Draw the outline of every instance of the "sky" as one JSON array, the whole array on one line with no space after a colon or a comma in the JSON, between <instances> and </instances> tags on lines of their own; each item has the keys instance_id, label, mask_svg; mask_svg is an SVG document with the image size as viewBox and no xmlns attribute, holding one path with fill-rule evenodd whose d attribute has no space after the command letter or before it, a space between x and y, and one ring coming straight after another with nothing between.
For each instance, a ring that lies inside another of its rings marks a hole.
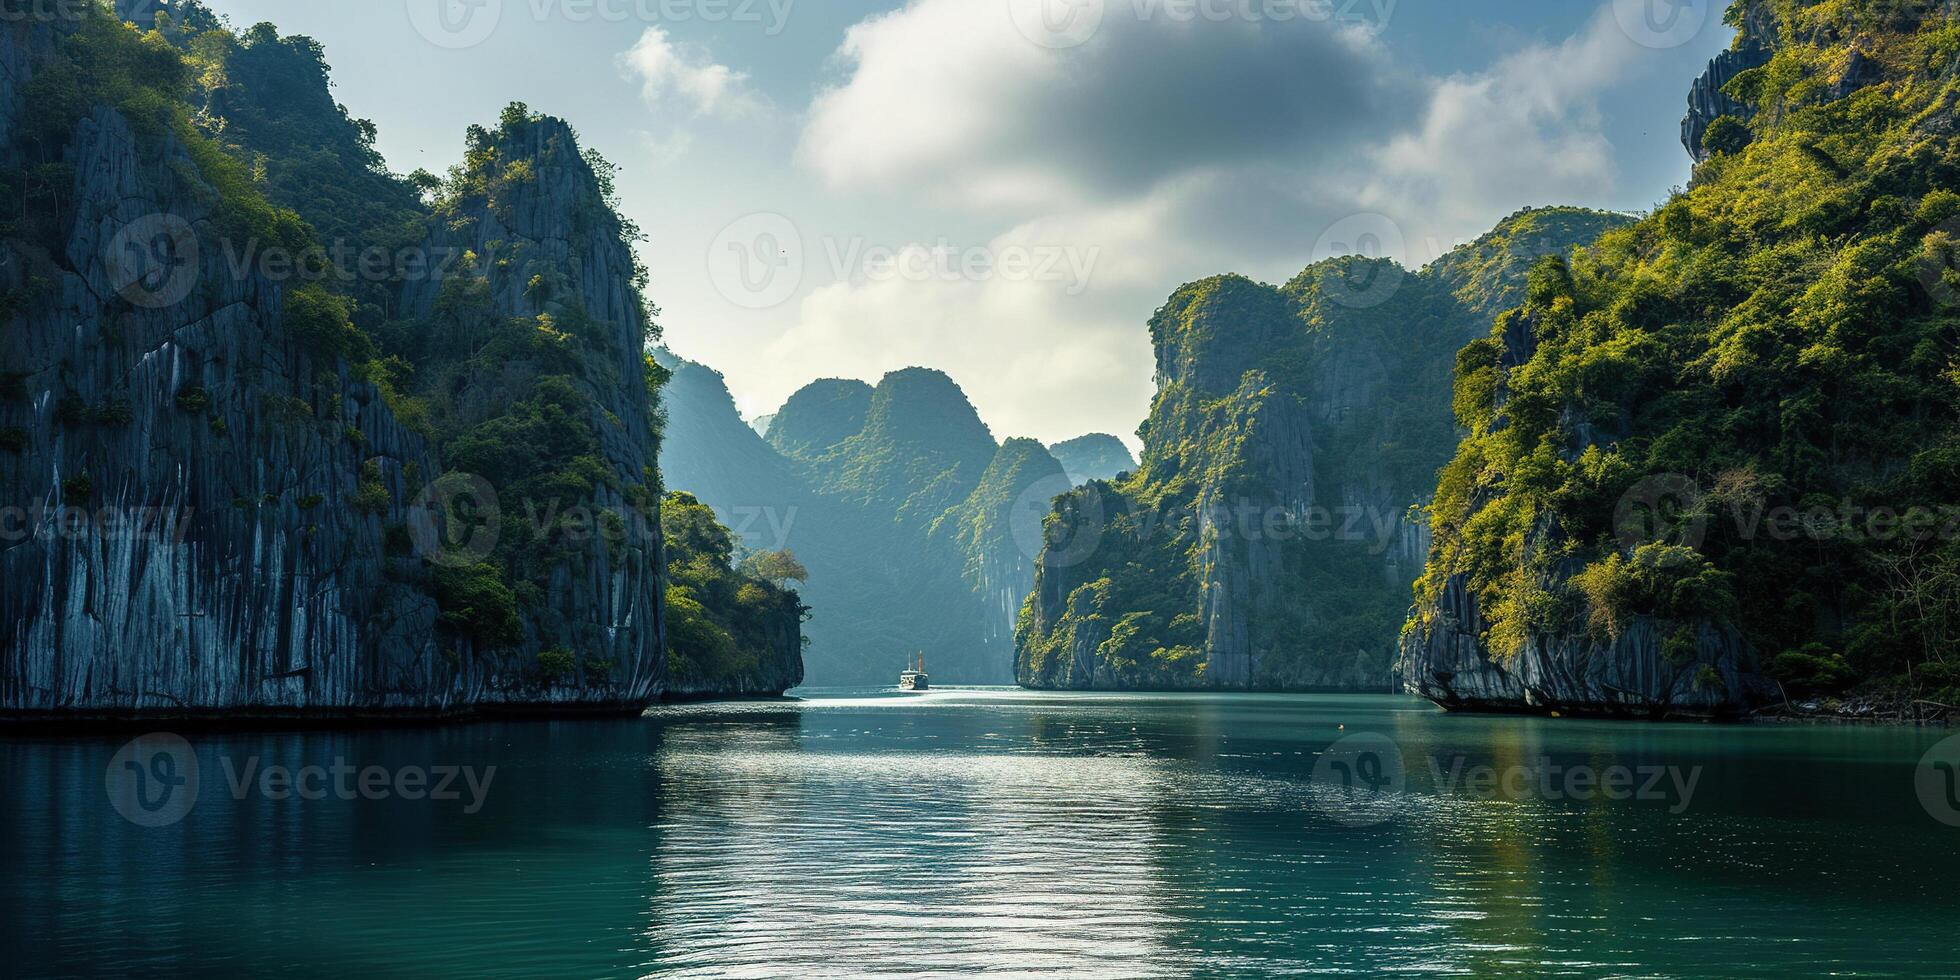
<instances>
[{"instance_id":1,"label":"sky","mask_svg":"<svg viewBox=\"0 0 1960 980\"><path fill-rule=\"evenodd\" d=\"M1524 206L1568 204L1644 212L1690 176L1677 132L1691 78L1732 39L1718 0L331 0L206 0L240 29L262 20L324 44L339 101L379 127L379 148L396 171L442 170L460 159L463 131L516 100L565 119L619 167L622 209L649 237L640 247L670 348L723 372L745 416L770 413L801 385L823 376L867 379L914 364L944 370L962 385L998 438L1030 436L1052 442L1099 430L1135 440L1154 388L1147 319L1180 284L1228 271L1281 283L1315 260L1361 251L1422 265Z\"/></svg>"}]
</instances>

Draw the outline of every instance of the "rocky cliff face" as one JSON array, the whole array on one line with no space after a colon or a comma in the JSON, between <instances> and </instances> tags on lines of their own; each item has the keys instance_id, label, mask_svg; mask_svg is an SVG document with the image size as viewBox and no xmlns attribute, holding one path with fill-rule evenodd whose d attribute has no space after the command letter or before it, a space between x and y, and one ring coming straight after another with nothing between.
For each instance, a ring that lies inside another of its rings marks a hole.
<instances>
[{"instance_id":1,"label":"rocky cliff face","mask_svg":"<svg viewBox=\"0 0 1960 980\"><path fill-rule=\"evenodd\" d=\"M628 239L567 123L510 110L498 130L471 134L474 181L450 195L420 250L426 255L458 258L450 275L411 278L404 283L397 316L464 340L464 348L428 352L443 382L437 430L446 433L444 461L451 474L480 480L497 493L497 506L507 516L562 515L555 524L534 525L515 540L500 541L490 553L518 594L523 640L486 647L479 636L458 638L466 654L494 661L505 674L529 674L546 650L569 652L577 665L553 682L598 697L638 699L657 693L662 673L661 537L652 502L657 455L644 345L651 331ZM455 359L475 342L497 351Z\"/></svg>"},{"instance_id":2,"label":"rocky cliff face","mask_svg":"<svg viewBox=\"0 0 1960 980\"><path fill-rule=\"evenodd\" d=\"M723 376L711 368L660 349L655 355L672 374L660 394L665 421L660 449L660 471L667 488L691 493L718 510L725 524L742 537L744 546L752 549L781 547L769 539L770 516L759 511L766 501L775 501L785 508L805 505L812 494L793 460L778 452L758 433L743 423ZM790 518L780 513L774 517L778 525ZM747 492L754 497L734 503Z\"/></svg>"},{"instance_id":3,"label":"rocky cliff face","mask_svg":"<svg viewBox=\"0 0 1960 980\"><path fill-rule=\"evenodd\" d=\"M184 144L167 132L140 137L122 112L99 103L68 128L59 150L8 143L8 167L45 178L64 203L10 234L6 289L14 301L0 351L10 390L0 413L14 448L2 457L11 521L0 557L0 633L6 653L0 698L9 713L165 713L212 708L243 710L445 709L467 703L487 688L487 679L451 669L432 649L434 602L389 578L380 532L412 492L403 467L428 459L428 446L399 426L370 386L349 381L344 366L310 353L285 322L288 285L262 275L230 276L218 257L224 218ZM0 45L7 80L0 127L10 133L28 122L25 93L37 71L64 71L62 22L14 22ZM382 491L371 507L353 506L365 483ZM88 21L81 29L112 37L118 26Z\"/></svg>"},{"instance_id":4,"label":"rocky cliff face","mask_svg":"<svg viewBox=\"0 0 1960 980\"><path fill-rule=\"evenodd\" d=\"M979 482L998 446L960 387L941 371L913 367L884 376L867 401L861 428L819 455L807 457L817 487L842 499L863 503L905 525L922 530L966 497ZM801 412L792 415L787 404L778 421L792 432L802 430ZM856 417L839 411L837 421Z\"/></svg>"},{"instance_id":5,"label":"rocky cliff face","mask_svg":"<svg viewBox=\"0 0 1960 980\"><path fill-rule=\"evenodd\" d=\"M1772 54L1769 44L1769 25L1759 16L1752 18L1739 37L1736 46L1717 55L1690 87L1687 112L1681 123L1681 142L1696 164L1705 161L1710 153L1704 148L1704 137L1713 121L1726 116L1745 122L1754 115L1754 107L1729 95L1725 88L1741 73L1767 64Z\"/></svg>"},{"instance_id":6,"label":"rocky cliff face","mask_svg":"<svg viewBox=\"0 0 1960 980\"><path fill-rule=\"evenodd\" d=\"M229 261L249 247L305 249L293 222L236 180L221 152L195 132L165 92L124 105L96 92L67 58L70 31L86 35L90 59L144 61L137 78L167 79L178 56L101 14L74 21L9 18L0 31L0 159L7 183L25 193L20 219L3 228L9 260L0 269L7 327L0 339L0 476L7 519L0 531L0 710L10 715L441 714L490 708L634 708L659 693L662 663L653 544L567 564L526 617L523 645L493 655L451 635L438 570L417 547L415 529L442 526L417 497L443 465L430 436L404 425L350 349L361 339L336 296L275 266ZM564 636L588 638L614 658L604 676L542 673L523 658ZM633 279L600 254L573 284L600 309L615 310ZM563 243L546 201L512 217L511 235ZM607 457L621 471L651 464L651 442L613 435ZM645 398L604 393L628 419L645 420ZM616 360L643 393L630 350Z\"/></svg>"},{"instance_id":7,"label":"rocky cliff face","mask_svg":"<svg viewBox=\"0 0 1960 980\"><path fill-rule=\"evenodd\" d=\"M1677 637L1676 626L1644 616L1603 641L1580 631L1534 635L1518 655L1498 661L1489 656L1481 614L1463 576L1452 576L1413 632L1404 641L1407 689L1452 710L1551 713L1632 718L1733 715L1739 703L1758 703L1776 696L1774 685L1761 675L1758 658L1732 626L1705 621L1693 624L1686 639L1693 652L1685 657L1669 642Z\"/></svg>"},{"instance_id":8,"label":"rocky cliff face","mask_svg":"<svg viewBox=\"0 0 1960 980\"><path fill-rule=\"evenodd\" d=\"M1423 503L1455 440L1445 393L1456 348L1488 329L1484 311L1506 291L1519 290L1531 255L1567 251L1624 219L1598 213L1556 209L1516 214L1490 234L1416 274L1384 261L1337 259L1315 265L1281 289L1227 276L1183 287L1152 320L1160 392L1141 431L1145 452L1134 476L1117 482L1093 481L1058 503L1018 640L1017 677L1033 687L1384 690L1391 688L1396 627L1429 540L1410 510Z\"/></svg>"},{"instance_id":9,"label":"rocky cliff face","mask_svg":"<svg viewBox=\"0 0 1960 980\"><path fill-rule=\"evenodd\" d=\"M1701 616L1684 622L1641 614L1605 633L1567 620L1529 631L1517 651L1507 656L1492 655L1490 627L1467 572L1446 573L1433 597L1421 598L1402 638L1399 665L1405 689L1455 711L1536 712L1635 718L1733 715L1739 704L1757 704L1775 695L1774 686L1762 674L1758 657L1733 625ZM1508 373L1530 363L1538 348L1538 326L1530 317L1512 316L1498 330L1497 366ZM1616 435L1582 421L1579 413L1567 411L1559 455L1567 464L1577 465L1587 450L1609 443ZM1571 536L1558 521L1546 519L1524 536L1523 549L1532 553L1559 554ZM1561 559L1538 575L1533 587L1546 596L1567 588L1585 565ZM1510 399L1506 383L1500 382L1490 396L1499 407ZM1487 424L1500 431L1509 424L1500 410Z\"/></svg>"},{"instance_id":10,"label":"rocky cliff face","mask_svg":"<svg viewBox=\"0 0 1960 980\"><path fill-rule=\"evenodd\" d=\"M758 618L758 637L751 651L753 658L738 669L704 680L677 671L670 676L662 694L662 700L675 701L773 698L804 684L805 673L802 617L805 610L791 592L789 601L777 603Z\"/></svg>"},{"instance_id":11,"label":"rocky cliff face","mask_svg":"<svg viewBox=\"0 0 1960 980\"><path fill-rule=\"evenodd\" d=\"M1760 658L1733 624L1706 615L1678 618L1638 614L1604 632L1587 624L1553 618L1529 628L1515 651L1505 656L1492 653L1490 626L1468 572L1452 571L1440 575L1440 587L1420 599L1402 639L1399 669L1406 689L1453 710L1522 711L1637 718L1728 715L1776 696L1774 685L1762 674ZM1512 315L1497 330L1496 366L1507 374L1529 364L1537 353L1541 324L1530 316ZM1619 435L1585 421L1570 405L1562 415L1559 457L1568 465L1580 466L1587 452L1610 444ZM1533 574L1532 591L1548 597L1570 589L1586 568L1582 561L1561 558ZM1573 536L1561 522L1546 516L1523 537L1525 553L1563 554ZM1489 395L1497 410L1484 427L1500 431L1510 426L1502 407L1511 399L1507 381L1500 381ZM1687 565L1695 556L1681 554L1666 563ZM1669 491L1657 485L1657 497Z\"/></svg>"},{"instance_id":12,"label":"rocky cliff face","mask_svg":"<svg viewBox=\"0 0 1960 980\"><path fill-rule=\"evenodd\" d=\"M1492 335L1465 348L1456 365L1456 407L1467 434L1438 485L1433 546L1402 645L1406 686L1450 708L1647 717L1744 715L1841 697L1898 705L1901 719L1960 690L1944 615L1925 611L1952 599L1947 577L1960 558L1938 535L1893 524L1891 515L1945 511L1955 499L1946 455L1960 411L1942 359L1922 360L1951 321L1955 198L1951 192L1955 71L1945 55L1951 12L1867 3L1745 2L1730 11L1744 36L1693 88L1690 133L1720 114L1751 120L1717 148L1687 140L1699 163L1694 183L1635 226L1608 236L1569 266L1541 266L1520 308L1502 314ZM1697 271L1723 266L1738 270L1713 282ZM1772 255L1788 276L1757 263Z\"/></svg>"},{"instance_id":13,"label":"rocky cliff face","mask_svg":"<svg viewBox=\"0 0 1960 980\"><path fill-rule=\"evenodd\" d=\"M712 507L740 551L781 549L770 530L786 519L781 512L764 513L758 505L729 503L734 500L782 499L786 510L809 498L791 462L769 447L752 428L743 424L721 376L705 366L676 357L663 349L655 355L672 375L660 393L666 421L660 448L660 467L664 483ZM668 697L696 697L778 695L805 680L803 613L798 594L809 590L807 582L785 591L735 575L740 584L756 584L744 603L738 595L706 597L720 607L708 611L732 627L738 649L726 659L736 665L698 664L672 672L668 682ZM704 659L711 655L670 636L673 660ZM687 563L693 557L676 551L669 543L668 567Z\"/></svg>"},{"instance_id":14,"label":"rocky cliff face","mask_svg":"<svg viewBox=\"0 0 1960 980\"><path fill-rule=\"evenodd\" d=\"M1001 665L1010 662L1014 633L1021 607L1034 586L1034 560L1040 549L1042 525L1053 498L1067 492L1072 485L1062 467L1040 443L1030 439L1009 438L1001 446L967 498L936 520L928 532L928 543L936 553L961 556L961 574L988 613L980 641Z\"/></svg>"},{"instance_id":15,"label":"rocky cliff face","mask_svg":"<svg viewBox=\"0 0 1960 980\"><path fill-rule=\"evenodd\" d=\"M668 698L779 696L804 679L802 622L807 611L796 590L805 571L780 553L742 554L738 537L720 523L713 509L686 491L670 491L662 501L661 516L667 546Z\"/></svg>"},{"instance_id":16,"label":"rocky cliff face","mask_svg":"<svg viewBox=\"0 0 1960 980\"><path fill-rule=\"evenodd\" d=\"M414 492L403 467L430 459L426 442L402 430L369 385L348 383L343 366L311 358L284 328L283 286L256 276L234 281L209 262L152 270L159 286L189 276L185 298L166 305L111 267L121 243L169 241L166 263L217 245L196 232L212 222L195 189L138 162L142 152L125 118L100 108L78 126L65 157L75 167L74 199L80 212L61 251L28 273L46 282L8 327L2 356L19 394L0 412L25 444L4 462L15 518L0 563L8 588L0 606L8 667L0 681L0 700L10 712L162 713L201 709L449 709L487 694L488 678L452 670L433 646L434 603L415 589L390 581L381 532ZM369 473L387 499L371 511L353 506ZM161 160L188 163L180 147L165 143Z\"/></svg>"}]
</instances>

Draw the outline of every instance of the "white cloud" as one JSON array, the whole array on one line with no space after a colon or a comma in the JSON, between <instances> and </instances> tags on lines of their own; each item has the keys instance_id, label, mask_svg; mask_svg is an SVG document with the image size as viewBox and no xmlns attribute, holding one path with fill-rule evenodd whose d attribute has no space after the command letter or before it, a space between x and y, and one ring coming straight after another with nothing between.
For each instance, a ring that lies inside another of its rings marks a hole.
<instances>
[{"instance_id":1,"label":"white cloud","mask_svg":"<svg viewBox=\"0 0 1960 980\"><path fill-rule=\"evenodd\" d=\"M740 372L743 385L755 387L754 409L769 412L791 392L815 377L848 376L873 381L887 371L915 365L940 367L958 380L998 436L1023 435L1053 442L1094 431L1109 432L1135 444L1134 430L1147 412L1152 391L1153 356L1144 323L1176 285L1232 268L1285 277L1302 264L1292 249L1247 248L1234 237L1237 221L1216 209L1225 182L1202 173L1172 180L1138 199L1053 213L1024 222L979 245L991 256L1032 255L1048 274L967 277L867 275L855 264L836 277L831 255L862 254L853 243L805 242L811 276L828 281L805 295L793 324Z\"/></svg>"},{"instance_id":2,"label":"white cloud","mask_svg":"<svg viewBox=\"0 0 1960 980\"><path fill-rule=\"evenodd\" d=\"M1101 30L1081 48L1056 51L1026 42L995 2L915 0L852 28L837 55L849 74L814 100L799 154L834 190L875 189L889 206L950 205L980 219L1000 215L993 248L1032 243L1098 252L1089 290L1074 296L1052 283L843 279L813 288L759 364L739 371L764 409L810 378L830 375L864 377L915 364L944 368L963 384L998 435L1024 434L1052 440L1098 429L1129 436L1148 408L1152 359L1145 323L1164 298L1184 282L1227 271L1279 282L1328 253L1322 234L1362 211L1386 214L1408 243L1399 257L1418 265L1481 233L1518 206L1600 201L1617 181L1616 155L1603 129L1598 99L1644 52L1616 29L1605 7L1568 40L1523 47L1479 72L1422 79L1366 35L1328 25L1137 21L1113 2Z\"/></svg>"},{"instance_id":3,"label":"white cloud","mask_svg":"<svg viewBox=\"0 0 1960 980\"><path fill-rule=\"evenodd\" d=\"M1438 80L1420 123L1372 152L1377 173L1357 198L1367 206L1414 205L1429 216L1428 223L1468 233L1518 204L1594 200L1607 196L1618 177L1614 150L1604 131L1597 104L1600 94L1649 50L1636 45L1618 26L1609 7L1602 7L1580 33L1556 45L1534 45L1508 55L1482 73Z\"/></svg>"},{"instance_id":4,"label":"white cloud","mask_svg":"<svg viewBox=\"0 0 1960 980\"><path fill-rule=\"evenodd\" d=\"M984 206L1060 207L1145 191L1157 181L1196 169L1286 156L1299 166L1321 161L1415 111L1415 91L1368 34L1327 21L1184 20L1166 16L1138 17L1128 3L1110 4L1100 29L1085 45L1057 50L1031 42L1010 14L1044 0L914 0L905 7L853 26L835 56L850 74L815 98L799 153L833 188L923 186L940 198Z\"/></svg>"},{"instance_id":5,"label":"white cloud","mask_svg":"<svg viewBox=\"0 0 1960 980\"><path fill-rule=\"evenodd\" d=\"M693 47L674 43L663 28L656 26L647 28L633 47L619 57L621 67L640 82L642 98L651 106L660 107L674 99L684 104L696 115L715 116L740 116L760 110L762 102L749 86L747 74L716 62L704 52Z\"/></svg>"}]
</instances>

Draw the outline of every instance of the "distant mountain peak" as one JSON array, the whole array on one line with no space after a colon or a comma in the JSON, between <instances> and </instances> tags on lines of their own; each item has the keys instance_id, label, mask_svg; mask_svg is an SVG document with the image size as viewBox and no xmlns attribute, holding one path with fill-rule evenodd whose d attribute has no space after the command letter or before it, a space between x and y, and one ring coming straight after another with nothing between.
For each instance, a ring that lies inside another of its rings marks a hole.
<instances>
[{"instance_id":1,"label":"distant mountain peak","mask_svg":"<svg viewBox=\"0 0 1960 980\"><path fill-rule=\"evenodd\" d=\"M766 436L771 445L784 454L796 458L818 457L863 430L870 409L873 388L861 380L832 378L814 381L795 392L778 411Z\"/></svg>"},{"instance_id":2,"label":"distant mountain peak","mask_svg":"<svg viewBox=\"0 0 1960 980\"><path fill-rule=\"evenodd\" d=\"M866 436L935 445L953 452L992 453L996 445L992 435L961 387L947 373L934 369L914 367L887 374L875 389L863 432Z\"/></svg>"},{"instance_id":3,"label":"distant mountain peak","mask_svg":"<svg viewBox=\"0 0 1960 980\"><path fill-rule=\"evenodd\" d=\"M1092 480L1109 480L1136 468L1136 461L1126 445L1115 436L1103 433L1092 433L1048 446L1050 452L1064 468L1071 483L1080 486Z\"/></svg>"}]
</instances>

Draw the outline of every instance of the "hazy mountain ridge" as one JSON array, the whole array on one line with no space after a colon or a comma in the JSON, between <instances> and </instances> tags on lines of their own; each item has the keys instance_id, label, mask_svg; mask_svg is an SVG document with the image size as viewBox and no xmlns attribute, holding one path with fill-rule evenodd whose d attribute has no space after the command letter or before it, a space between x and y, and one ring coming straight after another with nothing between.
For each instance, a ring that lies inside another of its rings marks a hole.
<instances>
[{"instance_id":1,"label":"hazy mountain ridge","mask_svg":"<svg viewBox=\"0 0 1960 980\"><path fill-rule=\"evenodd\" d=\"M665 391L668 421L661 465L671 487L699 495L753 548L790 548L812 573L802 592L811 607L809 662L811 684L888 684L907 656L924 651L939 683L1002 683L1011 679L1013 622L1032 585L1032 561L1049 501L1071 487L1059 462L1033 439L1009 439L998 445L958 385L941 372L919 367L891 373L875 386L840 379L817 380L790 396L764 438L742 422L724 383L712 370L662 353L675 375Z\"/></svg>"},{"instance_id":2,"label":"hazy mountain ridge","mask_svg":"<svg viewBox=\"0 0 1960 980\"><path fill-rule=\"evenodd\" d=\"M1048 450L1064 468L1072 485L1080 485L1093 480L1111 480L1135 468L1136 460L1127 447L1113 435L1095 433L1049 445Z\"/></svg>"}]
</instances>

